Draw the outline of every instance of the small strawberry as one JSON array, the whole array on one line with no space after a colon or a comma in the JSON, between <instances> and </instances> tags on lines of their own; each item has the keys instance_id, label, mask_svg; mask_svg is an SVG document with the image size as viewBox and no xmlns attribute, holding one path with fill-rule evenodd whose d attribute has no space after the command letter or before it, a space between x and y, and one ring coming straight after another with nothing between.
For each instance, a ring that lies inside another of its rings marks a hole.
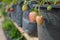
<instances>
[{"instance_id":1,"label":"small strawberry","mask_svg":"<svg viewBox=\"0 0 60 40\"><path fill-rule=\"evenodd\" d=\"M37 16L36 19L37 25L39 25L43 24L44 20L43 16Z\"/></svg>"},{"instance_id":2,"label":"small strawberry","mask_svg":"<svg viewBox=\"0 0 60 40\"><path fill-rule=\"evenodd\" d=\"M10 8L10 12L14 12L14 9L12 8Z\"/></svg>"},{"instance_id":3,"label":"small strawberry","mask_svg":"<svg viewBox=\"0 0 60 40\"><path fill-rule=\"evenodd\" d=\"M28 6L24 4L22 7L22 10L23 12L28 10Z\"/></svg>"},{"instance_id":4,"label":"small strawberry","mask_svg":"<svg viewBox=\"0 0 60 40\"><path fill-rule=\"evenodd\" d=\"M52 6L48 5L50 6L47 6L47 10L52 10Z\"/></svg>"}]
</instances>

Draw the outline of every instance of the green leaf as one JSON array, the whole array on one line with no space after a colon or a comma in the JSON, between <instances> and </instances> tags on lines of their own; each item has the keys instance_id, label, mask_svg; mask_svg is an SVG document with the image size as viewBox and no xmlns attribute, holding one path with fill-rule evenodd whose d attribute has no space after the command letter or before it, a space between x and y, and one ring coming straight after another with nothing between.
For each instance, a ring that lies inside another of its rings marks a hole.
<instances>
[{"instance_id":1,"label":"green leaf","mask_svg":"<svg viewBox=\"0 0 60 40\"><path fill-rule=\"evenodd\" d=\"M10 4L10 2L13 0L2 0L2 2Z\"/></svg>"}]
</instances>

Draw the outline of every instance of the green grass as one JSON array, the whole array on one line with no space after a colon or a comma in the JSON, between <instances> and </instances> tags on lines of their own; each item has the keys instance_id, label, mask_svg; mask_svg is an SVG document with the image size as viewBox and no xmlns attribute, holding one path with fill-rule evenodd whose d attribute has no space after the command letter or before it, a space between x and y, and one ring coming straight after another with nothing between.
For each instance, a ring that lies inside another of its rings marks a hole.
<instances>
[{"instance_id":1,"label":"green grass","mask_svg":"<svg viewBox=\"0 0 60 40\"><path fill-rule=\"evenodd\" d=\"M5 31L7 31L7 33L8 37L13 39L14 40L26 40L24 37L18 30L13 23L9 18L7 18L3 21L3 25L2 26Z\"/></svg>"}]
</instances>

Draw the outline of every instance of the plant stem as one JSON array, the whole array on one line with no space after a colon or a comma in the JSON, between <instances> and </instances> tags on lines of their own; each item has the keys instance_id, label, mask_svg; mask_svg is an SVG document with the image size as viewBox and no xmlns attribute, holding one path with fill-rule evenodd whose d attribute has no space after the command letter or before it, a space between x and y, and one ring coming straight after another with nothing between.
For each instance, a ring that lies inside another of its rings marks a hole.
<instances>
[{"instance_id":1,"label":"plant stem","mask_svg":"<svg viewBox=\"0 0 60 40\"><path fill-rule=\"evenodd\" d=\"M42 1L38 3L38 10L40 16L40 7L46 2L43 0Z\"/></svg>"}]
</instances>

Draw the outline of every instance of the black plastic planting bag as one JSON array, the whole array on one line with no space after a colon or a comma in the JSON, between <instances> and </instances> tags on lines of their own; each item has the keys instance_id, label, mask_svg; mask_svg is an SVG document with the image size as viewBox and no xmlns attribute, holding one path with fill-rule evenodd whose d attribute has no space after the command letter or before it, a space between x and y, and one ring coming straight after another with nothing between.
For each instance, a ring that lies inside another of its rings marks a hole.
<instances>
[{"instance_id":1,"label":"black plastic planting bag","mask_svg":"<svg viewBox=\"0 0 60 40\"><path fill-rule=\"evenodd\" d=\"M22 6L18 4L16 7L16 23L20 26L22 26L22 19L23 15L22 17L23 13L21 7Z\"/></svg>"},{"instance_id":2,"label":"black plastic planting bag","mask_svg":"<svg viewBox=\"0 0 60 40\"><path fill-rule=\"evenodd\" d=\"M40 25L40 27L38 24L38 32L39 40L60 40L60 10L59 6L51 6L54 8L50 11L48 11L45 6L43 7L41 7L40 11L41 9L41 13L40 14L44 16L45 20L45 21L44 25ZM44 34L41 34L42 33Z\"/></svg>"},{"instance_id":3,"label":"black plastic planting bag","mask_svg":"<svg viewBox=\"0 0 60 40\"><path fill-rule=\"evenodd\" d=\"M29 34L31 34L31 36L37 36L37 25L35 21L35 23L31 23L29 20L29 14L31 10L31 9L26 10L28 11L23 12L23 16L22 25L23 30Z\"/></svg>"},{"instance_id":4,"label":"black plastic planting bag","mask_svg":"<svg viewBox=\"0 0 60 40\"><path fill-rule=\"evenodd\" d=\"M38 36L39 40L53 40L53 39L50 35L47 28L46 27L45 23L41 25L37 25L38 31Z\"/></svg>"},{"instance_id":5,"label":"black plastic planting bag","mask_svg":"<svg viewBox=\"0 0 60 40\"><path fill-rule=\"evenodd\" d=\"M16 5L11 6L13 7L14 11L15 12L10 12L12 20L15 21L16 21Z\"/></svg>"},{"instance_id":6,"label":"black plastic planting bag","mask_svg":"<svg viewBox=\"0 0 60 40\"><path fill-rule=\"evenodd\" d=\"M23 18L24 18L28 20L29 20L29 14L30 10L23 12Z\"/></svg>"},{"instance_id":7,"label":"black plastic planting bag","mask_svg":"<svg viewBox=\"0 0 60 40\"><path fill-rule=\"evenodd\" d=\"M32 23L28 20L24 18L23 19L23 23L22 27L24 31L33 36L35 35L36 37L37 33L37 24L36 23Z\"/></svg>"},{"instance_id":8,"label":"black plastic planting bag","mask_svg":"<svg viewBox=\"0 0 60 40\"><path fill-rule=\"evenodd\" d=\"M31 10L30 6L28 4L27 7L28 5L28 10L24 12L23 13L23 18L27 19L28 21L29 19L29 14Z\"/></svg>"},{"instance_id":9,"label":"black plastic planting bag","mask_svg":"<svg viewBox=\"0 0 60 40\"><path fill-rule=\"evenodd\" d=\"M9 10L7 13L8 17L12 18L11 17L11 14Z\"/></svg>"},{"instance_id":10,"label":"black plastic planting bag","mask_svg":"<svg viewBox=\"0 0 60 40\"><path fill-rule=\"evenodd\" d=\"M35 4L39 4L35 1L31 1L30 3L29 1L29 6L31 9L35 7L37 5Z\"/></svg>"},{"instance_id":11,"label":"black plastic planting bag","mask_svg":"<svg viewBox=\"0 0 60 40\"><path fill-rule=\"evenodd\" d=\"M34 8L37 3L36 1L32 1L30 2L29 2L28 6L28 10L24 12L23 13L23 18L30 20L29 19L29 15L28 17L30 10L31 12L32 8Z\"/></svg>"}]
</instances>

